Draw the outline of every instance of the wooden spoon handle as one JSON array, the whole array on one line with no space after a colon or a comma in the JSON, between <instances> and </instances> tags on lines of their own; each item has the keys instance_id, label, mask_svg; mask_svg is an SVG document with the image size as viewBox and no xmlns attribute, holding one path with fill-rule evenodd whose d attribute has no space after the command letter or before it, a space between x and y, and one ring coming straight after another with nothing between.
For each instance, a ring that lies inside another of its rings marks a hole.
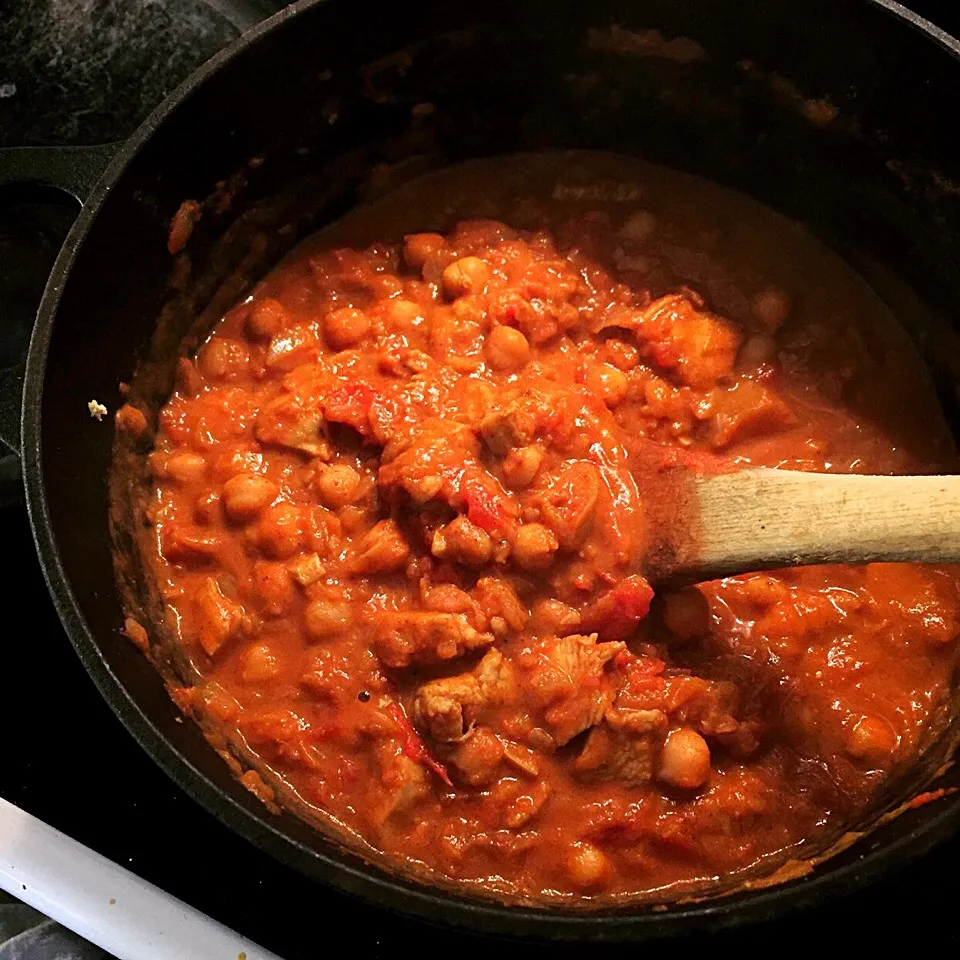
<instances>
[{"instance_id":1,"label":"wooden spoon handle","mask_svg":"<svg viewBox=\"0 0 960 960\"><path fill-rule=\"evenodd\" d=\"M689 506L696 517L686 544L679 545L674 558L674 575L687 580L700 580L763 568L824 563L854 563L888 561L960 562L960 476L893 476L831 475L771 469L751 469L732 473L694 477Z\"/></svg>"}]
</instances>

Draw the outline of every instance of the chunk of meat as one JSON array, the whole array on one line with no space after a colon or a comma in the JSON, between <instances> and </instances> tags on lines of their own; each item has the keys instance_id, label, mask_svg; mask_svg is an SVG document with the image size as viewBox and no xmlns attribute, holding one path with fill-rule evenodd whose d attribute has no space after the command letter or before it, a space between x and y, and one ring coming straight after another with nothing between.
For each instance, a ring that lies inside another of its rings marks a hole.
<instances>
[{"instance_id":1,"label":"chunk of meat","mask_svg":"<svg viewBox=\"0 0 960 960\"><path fill-rule=\"evenodd\" d=\"M322 410L322 402L318 396L285 391L265 405L257 416L255 432L258 440L263 443L295 450L326 460L331 459L332 451Z\"/></svg>"},{"instance_id":2,"label":"chunk of meat","mask_svg":"<svg viewBox=\"0 0 960 960\"><path fill-rule=\"evenodd\" d=\"M643 353L659 367L672 373L685 385L697 388L708 388L733 371L741 336L734 324L698 307L689 295L680 293L664 296L650 304L638 319L634 329L638 339L643 346Z\"/></svg>"},{"instance_id":3,"label":"chunk of meat","mask_svg":"<svg viewBox=\"0 0 960 960\"><path fill-rule=\"evenodd\" d=\"M352 670L349 658L341 652L329 647L320 647L312 653L306 664L304 672L299 681L300 685L316 697L334 704L341 704L350 694L349 687Z\"/></svg>"},{"instance_id":4,"label":"chunk of meat","mask_svg":"<svg viewBox=\"0 0 960 960\"><path fill-rule=\"evenodd\" d=\"M739 729L740 723L736 716L739 704L739 691L737 685L729 681L716 681L694 676L675 676L666 678L666 707L673 722L680 722L707 736L717 736L733 734Z\"/></svg>"},{"instance_id":5,"label":"chunk of meat","mask_svg":"<svg viewBox=\"0 0 960 960\"><path fill-rule=\"evenodd\" d=\"M514 669L498 650L490 650L479 663L475 671L481 693L488 705L501 705L509 702L516 692L516 678Z\"/></svg>"},{"instance_id":6,"label":"chunk of meat","mask_svg":"<svg viewBox=\"0 0 960 960\"><path fill-rule=\"evenodd\" d=\"M457 742L467 736L486 708L503 704L512 697L516 689L514 671L498 650L493 649L487 652L474 670L466 674L434 680L425 684L417 691L413 708L414 722L429 733L433 739L443 742Z\"/></svg>"},{"instance_id":7,"label":"chunk of meat","mask_svg":"<svg viewBox=\"0 0 960 960\"><path fill-rule=\"evenodd\" d=\"M436 498L453 506L459 491L459 481L466 463L476 463L479 447L473 431L461 424L437 419L430 419L424 422L415 439L391 459L381 465L378 475L378 485L388 496L404 491L415 504L422 505Z\"/></svg>"},{"instance_id":8,"label":"chunk of meat","mask_svg":"<svg viewBox=\"0 0 960 960\"><path fill-rule=\"evenodd\" d=\"M577 776L587 781L605 781L614 780L628 787L636 787L649 782L654 776L656 761L667 727L667 717L661 710L640 710L611 708L606 713L603 723L590 730L583 749L572 765Z\"/></svg>"},{"instance_id":9,"label":"chunk of meat","mask_svg":"<svg viewBox=\"0 0 960 960\"><path fill-rule=\"evenodd\" d=\"M414 722L429 732L433 739L443 742L459 742L469 733L484 701L477 678L471 673L432 681L421 687L415 698L413 712Z\"/></svg>"},{"instance_id":10,"label":"chunk of meat","mask_svg":"<svg viewBox=\"0 0 960 960\"><path fill-rule=\"evenodd\" d=\"M461 516L435 532L432 540L431 551L434 556L471 566L479 567L489 562L493 553L493 543L488 533L465 517Z\"/></svg>"},{"instance_id":11,"label":"chunk of meat","mask_svg":"<svg viewBox=\"0 0 960 960\"><path fill-rule=\"evenodd\" d=\"M307 365L313 365L319 356L321 344L320 338L314 325L291 327L284 329L273 336L269 343L265 359L266 367L273 372L288 372Z\"/></svg>"},{"instance_id":12,"label":"chunk of meat","mask_svg":"<svg viewBox=\"0 0 960 960\"><path fill-rule=\"evenodd\" d=\"M664 661L643 657L633 658L628 654L617 662L622 669L622 682L614 705L619 712L657 710L667 714L671 724L687 727L704 736L717 739L736 756L747 756L757 748L759 726L755 720L744 721L739 718L740 691L736 683L726 680L713 680L677 671L664 676Z\"/></svg>"},{"instance_id":13,"label":"chunk of meat","mask_svg":"<svg viewBox=\"0 0 960 960\"><path fill-rule=\"evenodd\" d=\"M502 821L505 827L512 830L520 829L535 819L552 794L553 788L548 781L541 779L532 785L512 784L509 780L501 782L507 785L507 796L503 797L507 801L502 811Z\"/></svg>"},{"instance_id":14,"label":"chunk of meat","mask_svg":"<svg viewBox=\"0 0 960 960\"><path fill-rule=\"evenodd\" d=\"M483 726L470 731L456 746L450 755L450 764L456 773L458 779L469 786L475 787L486 786L493 781L504 755L503 745L498 737L490 730Z\"/></svg>"},{"instance_id":15,"label":"chunk of meat","mask_svg":"<svg viewBox=\"0 0 960 960\"><path fill-rule=\"evenodd\" d=\"M871 607L877 617L888 623L891 637L900 640L909 637L921 640L935 648L954 640L960 633L960 614L956 602L958 591L951 578L952 570L913 564L871 564L866 569L866 582L871 598Z\"/></svg>"},{"instance_id":16,"label":"chunk of meat","mask_svg":"<svg viewBox=\"0 0 960 960\"><path fill-rule=\"evenodd\" d=\"M420 611L381 612L373 616L374 646L381 661L388 667L403 668L413 663L428 664L446 661L491 644L494 638L491 633L482 633L472 627L464 615Z\"/></svg>"},{"instance_id":17,"label":"chunk of meat","mask_svg":"<svg viewBox=\"0 0 960 960\"><path fill-rule=\"evenodd\" d=\"M474 596L483 612L491 622L499 617L510 631L519 631L524 629L530 615L526 607L521 601L512 585L506 580L493 577L483 577L478 581L474 591Z\"/></svg>"},{"instance_id":18,"label":"chunk of meat","mask_svg":"<svg viewBox=\"0 0 960 960\"><path fill-rule=\"evenodd\" d=\"M621 581L586 607L581 613L581 623L583 630L597 633L603 641L625 640L632 635L638 625L648 614L653 596L653 591L646 579L636 574Z\"/></svg>"},{"instance_id":19,"label":"chunk of meat","mask_svg":"<svg viewBox=\"0 0 960 960\"><path fill-rule=\"evenodd\" d=\"M508 394L490 409L480 423L479 432L489 449L498 456L504 456L515 448L526 447L552 419L552 407L548 394L537 390L528 390L521 393Z\"/></svg>"},{"instance_id":20,"label":"chunk of meat","mask_svg":"<svg viewBox=\"0 0 960 960\"><path fill-rule=\"evenodd\" d=\"M568 465L550 486L545 495L541 513L543 522L555 535L562 550L573 550L581 546L592 524L602 484L598 468L591 463L580 461Z\"/></svg>"},{"instance_id":21,"label":"chunk of meat","mask_svg":"<svg viewBox=\"0 0 960 960\"><path fill-rule=\"evenodd\" d=\"M549 637L532 649L536 659L528 678L529 688L545 711L544 716L547 727L557 743L562 745L583 731L600 722L613 699L614 686L605 666L625 648L624 643L597 643L597 634L587 635L574 634L563 638Z\"/></svg>"},{"instance_id":22,"label":"chunk of meat","mask_svg":"<svg viewBox=\"0 0 960 960\"><path fill-rule=\"evenodd\" d=\"M376 754L381 789L377 793L371 812L371 818L376 826L381 828L411 812L418 802L430 794L430 784L426 768L410 757L392 740L387 740L377 745Z\"/></svg>"},{"instance_id":23,"label":"chunk of meat","mask_svg":"<svg viewBox=\"0 0 960 960\"><path fill-rule=\"evenodd\" d=\"M242 604L227 597L223 593L217 580L213 577L207 577L197 589L194 596L198 620L197 642L208 656L213 656L242 624L245 613Z\"/></svg>"},{"instance_id":24,"label":"chunk of meat","mask_svg":"<svg viewBox=\"0 0 960 960\"><path fill-rule=\"evenodd\" d=\"M346 569L352 574L365 575L394 571L403 568L410 554L409 544L395 521L391 519L379 521L364 537L359 546L357 554L348 561Z\"/></svg>"},{"instance_id":25,"label":"chunk of meat","mask_svg":"<svg viewBox=\"0 0 960 960\"><path fill-rule=\"evenodd\" d=\"M381 467L378 474L378 484L387 496L395 500L398 491L404 491L415 504L421 505L433 500L443 501L457 512L465 515L471 524L482 532L500 537L509 536L515 528L519 507L499 482L479 461L479 444L473 431L459 423L430 419L424 425L423 431L407 446Z\"/></svg>"},{"instance_id":26,"label":"chunk of meat","mask_svg":"<svg viewBox=\"0 0 960 960\"><path fill-rule=\"evenodd\" d=\"M161 547L164 558L171 563L194 567L208 565L217 560L223 544L222 538L201 528L179 523L169 525L161 536Z\"/></svg>"},{"instance_id":27,"label":"chunk of meat","mask_svg":"<svg viewBox=\"0 0 960 960\"><path fill-rule=\"evenodd\" d=\"M710 427L710 439L714 449L723 449L735 443L786 429L795 424L796 419L788 406L781 398L761 384L748 380L741 380L733 389L717 392L713 402L713 417Z\"/></svg>"}]
</instances>

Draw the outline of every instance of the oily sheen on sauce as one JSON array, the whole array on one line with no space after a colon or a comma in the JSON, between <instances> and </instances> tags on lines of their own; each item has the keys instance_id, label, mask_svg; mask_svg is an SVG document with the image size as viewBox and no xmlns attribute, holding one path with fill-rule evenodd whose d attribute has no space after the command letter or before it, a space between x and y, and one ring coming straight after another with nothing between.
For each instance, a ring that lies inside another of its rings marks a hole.
<instances>
[{"instance_id":1,"label":"oily sheen on sauce","mask_svg":"<svg viewBox=\"0 0 960 960\"><path fill-rule=\"evenodd\" d=\"M873 293L842 261L798 227L745 197L678 173L602 154L563 154L471 162L401 186L303 244L224 317L194 357L185 357L156 428L145 552L178 645L203 679L176 692L186 712L250 747L264 781L399 866L477 890L543 900L676 895L708 881L775 866L841 832L921 750L948 711L960 623L959 570L915 565L832 566L739 576L655 596L641 574L653 510L645 507L652 465L672 460L860 473L952 472L956 456L931 391L903 332Z\"/></svg>"}]
</instances>

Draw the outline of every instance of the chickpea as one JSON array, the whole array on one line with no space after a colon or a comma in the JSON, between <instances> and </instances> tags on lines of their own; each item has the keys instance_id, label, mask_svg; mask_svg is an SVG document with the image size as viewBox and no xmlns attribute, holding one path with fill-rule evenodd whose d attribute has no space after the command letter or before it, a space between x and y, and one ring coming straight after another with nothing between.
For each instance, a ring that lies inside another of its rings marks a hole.
<instances>
[{"instance_id":1,"label":"chickpea","mask_svg":"<svg viewBox=\"0 0 960 960\"><path fill-rule=\"evenodd\" d=\"M365 533L369 526L369 512L362 506L347 505L339 509L338 515L343 533L351 537L357 534Z\"/></svg>"},{"instance_id":2,"label":"chickpea","mask_svg":"<svg viewBox=\"0 0 960 960\"><path fill-rule=\"evenodd\" d=\"M391 273L375 273L365 284L366 289L377 299L394 298L403 292L403 280Z\"/></svg>"},{"instance_id":3,"label":"chickpea","mask_svg":"<svg viewBox=\"0 0 960 960\"><path fill-rule=\"evenodd\" d=\"M319 496L323 504L330 509L338 509L354 502L357 496L361 478L357 471L347 464L333 464L322 468L315 481L315 485Z\"/></svg>"},{"instance_id":4,"label":"chickpea","mask_svg":"<svg viewBox=\"0 0 960 960\"><path fill-rule=\"evenodd\" d=\"M214 459L212 463L213 475L219 481L224 482L241 473L258 473L263 468L263 454L239 446L234 448L228 448Z\"/></svg>"},{"instance_id":5,"label":"chickpea","mask_svg":"<svg viewBox=\"0 0 960 960\"><path fill-rule=\"evenodd\" d=\"M773 337L765 334L759 334L750 337L742 346L738 355L738 365L741 369L748 370L756 368L775 359L777 354L776 342Z\"/></svg>"},{"instance_id":6,"label":"chickpea","mask_svg":"<svg viewBox=\"0 0 960 960\"><path fill-rule=\"evenodd\" d=\"M418 326L423 317L421 309L417 303L409 299L398 298L382 301L381 312L385 321L391 330L400 333L410 333Z\"/></svg>"},{"instance_id":7,"label":"chickpea","mask_svg":"<svg viewBox=\"0 0 960 960\"><path fill-rule=\"evenodd\" d=\"M207 465L205 458L196 453L184 452L172 456L167 459L165 466L166 475L183 484L195 483L201 481L205 476Z\"/></svg>"},{"instance_id":8,"label":"chickpea","mask_svg":"<svg viewBox=\"0 0 960 960\"><path fill-rule=\"evenodd\" d=\"M603 886L610 872L610 862L606 855L592 844L585 842L576 842L571 848L566 859L566 868L568 876L573 884L581 890L593 890Z\"/></svg>"},{"instance_id":9,"label":"chickpea","mask_svg":"<svg viewBox=\"0 0 960 960\"><path fill-rule=\"evenodd\" d=\"M323 318L323 329L326 342L335 349L345 349L354 346L367 337L371 328L370 318L363 311L350 307L343 307L330 312Z\"/></svg>"},{"instance_id":10,"label":"chickpea","mask_svg":"<svg viewBox=\"0 0 960 960\"><path fill-rule=\"evenodd\" d=\"M661 752L657 777L661 782L680 789L691 790L701 787L709 778L711 770L711 760L709 746L700 734L689 728L680 728L669 734L662 748Z\"/></svg>"},{"instance_id":11,"label":"chickpea","mask_svg":"<svg viewBox=\"0 0 960 960\"><path fill-rule=\"evenodd\" d=\"M662 594L660 600L664 625L677 639L690 640L709 635L711 625L709 607L703 593L694 587L689 587L678 591Z\"/></svg>"},{"instance_id":12,"label":"chickpea","mask_svg":"<svg viewBox=\"0 0 960 960\"><path fill-rule=\"evenodd\" d=\"M306 629L313 640L327 640L343 632L350 623L350 614L349 607L344 603L334 602L323 600L316 600L307 605L304 613Z\"/></svg>"},{"instance_id":13,"label":"chickpea","mask_svg":"<svg viewBox=\"0 0 960 960\"><path fill-rule=\"evenodd\" d=\"M496 395L496 389L486 381L470 377L464 377L458 383L456 389L456 400L460 414L457 419L464 423L471 425L478 425L483 419Z\"/></svg>"},{"instance_id":14,"label":"chickpea","mask_svg":"<svg viewBox=\"0 0 960 960\"><path fill-rule=\"evenodd\" d=\"M256 530L257 543L264 552L275 559L289 559L300 550L304 538L301 511L291 503L282 502L273 505L264 510Z\"/></svg>"},{"instance_id":15,"label":"chickpea","mask_svg":"<svg viewBox=\"0 0 960 960\"><path fill-rule=\"evenodd\" d=\"M471 566L481 566L491 559L493 552L493 542L488 534L465 517L459 517L436 531L433 538L431 551L434 556L446 558Z\"/></svg>"},{"instance_id":16,"label":"chickpea","mask_svg":"<svg viewBox=\"0 0 960 960\"><path fill-rule=\"evenodd\" d=\"M486 353L488 361L494 369L502 371L513 370L523 367L530 360L530 345L523 333L513 327L502 325L498 325L493 328L486 340Z\"/></svg>"},{"instance_id":17,"label":"chickpea","mask_svg":"<svg viewBox=\"0 0 960 960\"><path fill-rule=\"evenodd\" d=\"M407 265L413 269L421 270L428 259L445 247L446 241L442 235L435 233L418 233L405 236L403 258Z\"/></svg>"},{"instance_id":18,"label":"chickpea","mask_svg":"<svg viewBox=\"0 0 960 960\"><path fill-rule=\"evenodd\" d=\"M444 270L442 276L443 289L447 296L453 299L469 294L482 292L491 275L491 271L485 262L473 255L456 260L448 265Z\"/></svg>"},{"instance_id":19,"label":"chickpea","mask_svg":"<svg viewBox=\"0 0 960 960\"><path fill-rule=\"evenodd\" d=\"M167 468L167 461L170 455L154 450L147 457L146 462L151 477L155 479L165 479L168 477Z\"/></svg>"},{"instance_id":20,"label":"chickpea","mask_svg":"<svg viewBox=\"0 0 960 960\"><path fill-rule=\"evenodd\" d=\"M623 224L620 230L621 235L628 239L638 242L643 242L653 235L658 225L657 218L647 210L639 210L630 216Z\"/></svg>"},{"instance_id":21,"label":"chickpea","mask_svg":"<svg viewBox=\"0 0 960 960\"><path fill-rule=\"evenodd\" d=\"M260 341L268 341L291 323L291 318L285 307L278 301L272 298L266 298L254 304L247 318L246 325L246 331L251 338Z\"/></svg>"},{"instance_id":22,"label":"chickpea","mask_svg":"<svg viewBox=\"0 0 960 960\"><path fill-rule=\"evenodd\" d=\"M898 746L898 737L892 726L884 718L868 715L862 717L849 733L847 743L847 753L854 759L877 764L889 759Z\"/></svg>"},{"instance_id":23,"label":"chickpea","mask_svg":"<svg viewBox=\"0 0 960 960\"><path fill-rule=\"evenodd\" d=\"M115 418L115 426L118 432L138 438L145 434L149 426L145 415L140 409L129 403L124 403L117 411Z\"/></svg>"},{"instance_id":24,"label":"chickpea","mask_svg":"<svg viewBox=\"0 0 960 960\"><path fill-rule=\"evenodd\" d=\"M217 380L236 376L244 372L249 362L249 353L246 345L236 340L224 337L214 336L200 350L197 357L197 364L200 371L207 378Z\"/></svg>"},{"instance_id":25,"label":"chickpea","mask_svg":"<svg viewBox=\"0 0 960 960\"><path fill-rule=\"evenodd\" d=\"M528 487L534 480L542 462L543 454L542 449L536 446L527 446L511 449L503 461L504 479L508 486L514 489L522 489Z\"/></svg>"},{"instance_id":26,"label":"chickpea","mask_svg":"<svg viewBox=\"0 0 960 960\"><path fill-rule=\"evenodd\" d=\"M531 571L543 569L552 562L553 556L559 546L557 539L551 530L541 523L529 523L520 527L513 548L513 557L521 568Z\"/></svg>"},{"instance_id":27,"label":"chickpea","mask_svg":"<svg viewBox=\"0 0 960 960\"><path fill-rule=\"evenodd\" d=\"M294 599L294 588L287 568L281 563L273 561L261 561L255 565L253 577L259 611L268 616L282 616L288 610Z\"/></svg>"},{"instance_id":28,"label":"chickpea","mask_svg":"<svg viewBox=\"0 0 960 960\"><path fill-rule=\"evenodd\" d=\"M590 366L586 376L586 386L589 391L603 400L610 407L618 406L626 397L629 389L629 383L625 374L616 367L606 363L601 363Z\"/></svg>"},{"instance_id":29,"label":"chickpea","mask_svg":"<svg viewBox=\"0 0 960 960\"><path fill-rule=\"evenodd\" d=\"M280 667L277 659L267 644L259 644L245 649L241 656L241 678L246 683L253 683L268 682L275 679L279 675Z\"/></svg>"},{"instance_id":30,"label":"chickpea","mask_svg":"<svg viewBox=\"0 0 960 960\"><path fill-rule=\"evenodd\" d=\"M753 299L751 306L755 318L770 332L776 331L786 320L790 314L792 305L789 297L784 291L774 287L768 287L757 294Z\"/></svg>"},{"instance_id":31,"label":"chickpea","mask_svg":"<svg viewBox=\"0 0 960 960\"><path fill-rule=\"evenodd\" d=\"M243 473L233 477L224 484L224 506L228 516L236 520L250 520L279 495L279 489L276 484L257 474Z\"/></svg>"},{"instance_id":32,"label":"chickpea","mask_svg":"<svg viewBox=\"0 0 960 960\"><path fill-rule=\"evenodd\" d=\"M636 367L639 359L639 352L636 347L622 340L613 338L607 341L604 345L603 351L610 364L622 371L628 371Z\"/></svg>"}]
</instances>

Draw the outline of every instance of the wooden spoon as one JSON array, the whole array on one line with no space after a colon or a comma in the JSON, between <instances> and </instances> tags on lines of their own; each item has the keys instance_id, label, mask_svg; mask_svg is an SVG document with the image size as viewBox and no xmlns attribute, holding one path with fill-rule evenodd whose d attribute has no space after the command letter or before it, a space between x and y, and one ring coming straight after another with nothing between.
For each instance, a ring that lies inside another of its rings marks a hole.
<instances>
[{"instance_id":1,"label":"wooden spoon","mask_svg":"<svg viewBox=\"0 0 960 960\"><path fill-rule=\"evenodd\" d=\"M672 471L668 495L658 496L660 515L651 517L652 543L645 575L653 582L696 582L759 569L823 563L857 563L885 561L960 562L960 476L884 476L834 475L761 468L701 476L687 471Z\"/></svg>"}]
</instances>

